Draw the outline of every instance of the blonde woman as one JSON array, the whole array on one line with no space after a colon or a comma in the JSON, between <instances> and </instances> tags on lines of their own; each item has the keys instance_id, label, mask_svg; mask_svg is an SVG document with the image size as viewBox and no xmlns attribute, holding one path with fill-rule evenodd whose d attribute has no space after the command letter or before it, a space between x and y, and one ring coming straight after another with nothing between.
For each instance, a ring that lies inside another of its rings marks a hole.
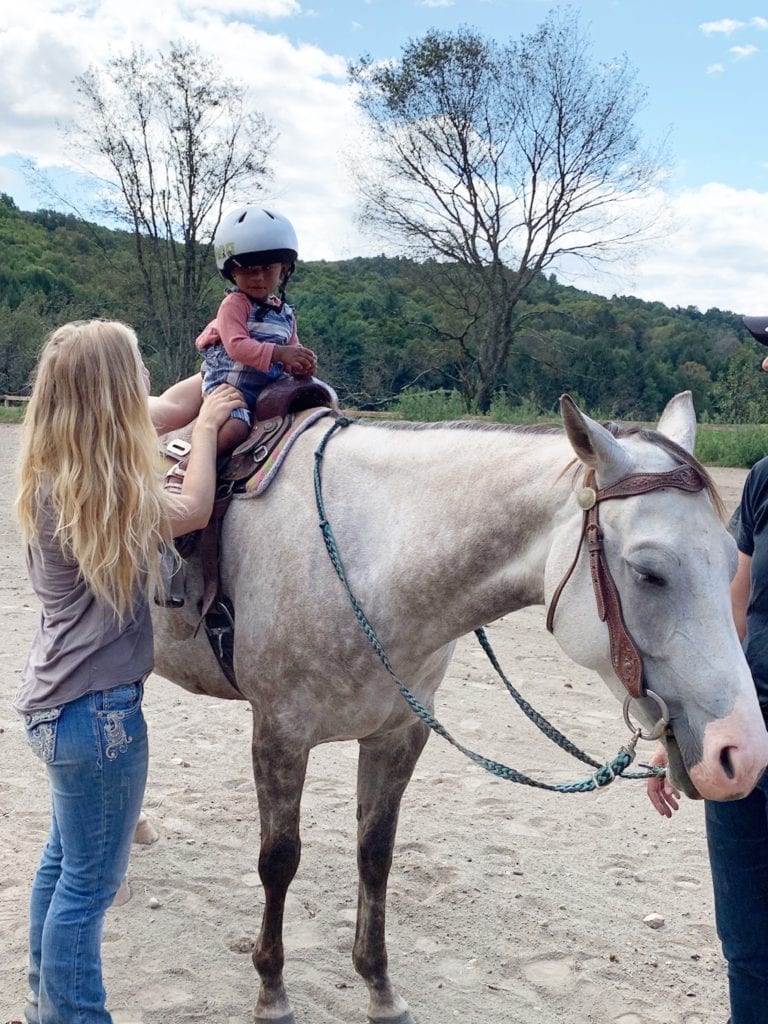
<instances>
[{"instance_id":1,"label":"blonde woman","mask_svg":"<svg viewBox=\"0 0 768 1024\"><path fill-rule=\"evenodd\" d=\"M173 537L204 526L211 512L215 486L215 454L218 429L243 402L237 390L225 386L205 399L194 431L192 451L181 494L171 498L162 491L155 458L156 438L148 407L148 379L133 330L116 321L88 321L68 324L53 332L42 351L24 428L17 509L27 547L30 580L43 609L15 701L34 752L46 764L52 797L52 823L31 893L28 1024L111 1024L102 980L101 939L103 920L127 868L131 839L141 806L147 771L147 734L141 707L143 682L153 665L153 640L148 601L158 579L159 549Z\"/></svg>"}]
</instances>

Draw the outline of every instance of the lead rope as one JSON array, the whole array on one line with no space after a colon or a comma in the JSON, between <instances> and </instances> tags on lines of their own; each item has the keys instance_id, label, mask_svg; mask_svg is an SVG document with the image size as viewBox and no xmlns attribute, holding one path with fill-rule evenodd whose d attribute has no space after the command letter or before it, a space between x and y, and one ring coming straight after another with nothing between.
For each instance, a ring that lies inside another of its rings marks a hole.
<instances>
[{"instance_id":1,"label":"lead rope","mask_svg":"<svg viewBox=\"0 0 768 1024\"><path fill-rule=\"evenodd\" d=\"M397 676L373 628L364 613L348 582L332 529L328 521L322 493L321 465L326 446L336 431L350 425L353 421L346 417L339 417L322 438L314 454L314 484L319 523L330 560L346 592L356 618L366 638L403 697L414 712L430 729L442 737L472 761L499 778L536 788L565 793L587 792L606 786L618 777L633 778L646 778L660 773L653 769L645 773L623 774L634 759L639 730L611 761L601 765L578 749L525 701L504 675L483 630L477 630L476 634L487 655L510 693L527 716L541 731L573 756L596 768L596 772L586 778L558 784L550 784L534 779L515 769L476 753L458 742Z\"/></svg>"}]
</instances>

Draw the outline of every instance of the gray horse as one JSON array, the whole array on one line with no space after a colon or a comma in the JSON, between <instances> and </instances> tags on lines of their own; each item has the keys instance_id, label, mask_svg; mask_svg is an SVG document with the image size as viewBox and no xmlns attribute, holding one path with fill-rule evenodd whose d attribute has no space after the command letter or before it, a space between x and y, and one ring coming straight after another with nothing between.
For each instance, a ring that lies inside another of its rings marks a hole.
<instances>
[{"instance_id":1,"label":"gray horse","mask_svg":"<svg viewBox=\"0 0 768 1024\"><path fill-rule=\"evenodd\" d=\"M524 606L549 603L563 578L553 623L555 638L574 661L598 672L621 700L627 697L593 591L588 544L579 545L587 470L594 488L609 488L631 474L668 472L682 465L699 469L691 455L696 423L688 392L669 402L656 431L615 434L586 417L569 400L562 403L565 432L462 424L353 423L330 439L322 461L325 506L350 583L400 679L430 709L459 636ZM354 738L360 742L357 794L359 895L353 962L369 989L368 1017L375 1023L410 1024L412 1015L389 979L385 941L386 892L400 802L430 731L403 698L361 632L344 589L326 553L313 495L313 455L330 422L322 419L301 436L276 483L260 498L234 501L223 524L222 582L236 609L235 668L241 694L225 680L202 632L193 638L202 586L199 561L190 559L185 607L155 613L157 672L192 692L250 701L253 712L252 754L261 825L260 875L266 895L262 925L252 958L261 982L255 1017L258 1024L292 1024L294 1018L283 983L282 921L285 898L300 858L299 811L309 752L317 744ZM768 744L750 675L731 619L728 587L737 556L703 469L704 489L689 492L670 486L603 504L601 525L607 570L615 581L627 629L642 657L642 681L655 695L632 701L632 716L652 728L664 708L669 720L665 735L674 779L689 795L728 800L749 793L768 761Z\"/></svg>"}]
</instances>

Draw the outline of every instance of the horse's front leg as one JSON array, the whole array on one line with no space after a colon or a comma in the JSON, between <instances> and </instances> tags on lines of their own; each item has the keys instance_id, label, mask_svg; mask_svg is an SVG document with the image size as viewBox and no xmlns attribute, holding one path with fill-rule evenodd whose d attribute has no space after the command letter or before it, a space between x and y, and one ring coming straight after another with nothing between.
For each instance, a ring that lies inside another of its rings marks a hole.
<instances>
[{"instance_id":1,"label":"horse's front leg","mask_svg":"<svg viewBox=\"0 0 768 1024\"><path fill-rule=\"evenodd\" d=\"M296 1024L283 982L284 951L282 931L285 901L288 888L296 873L300 861L301 844L299 830L300 804L307 766L309 750L301 747L294 738L289 744L261 721L258 726L254 725L252 756L260 816L261 844L258 868L264 891L265 902L260 933L252 955L252 960L260 978L261 985L255 1012L255 1024Z\"/></svg>"},{"instance_id":2,"label":"horse's front leg","mask_svg":"<svg viewBox=\"0 0 768 1024\"><path fill-rule=\"evenodd\" d=\"M389 977L385 933L387 883L390 870L401 799L429 734L428 728L416 718L405 730L361 741L358 766L358 860L359 882L357 925L353 954L355 968L367 984L369 993L368 1018L375 1024L414 1024L407 1004L394 988Z\"/></svg>"}]
</instances>

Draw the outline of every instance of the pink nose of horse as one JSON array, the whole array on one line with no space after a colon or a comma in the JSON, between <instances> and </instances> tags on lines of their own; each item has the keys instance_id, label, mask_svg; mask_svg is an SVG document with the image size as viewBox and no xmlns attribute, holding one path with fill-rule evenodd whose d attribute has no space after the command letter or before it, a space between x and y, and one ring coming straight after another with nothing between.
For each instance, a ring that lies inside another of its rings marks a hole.
<instances>
[{"instance_id":1,"label":"pink nose of horse","mask_svg":"<svg viewBox=\"0 0 768 1024\"><path fill-rule=\"evenodd\" d=\"M742 798L750 793L760 779L768 764L768 736L761 715L756 714L753 702L738 702L728 717L711 722L705 730L702 760L690 772L691 780L702 797L714 800L729 800Z\"/></svg>"}]
</instances>

